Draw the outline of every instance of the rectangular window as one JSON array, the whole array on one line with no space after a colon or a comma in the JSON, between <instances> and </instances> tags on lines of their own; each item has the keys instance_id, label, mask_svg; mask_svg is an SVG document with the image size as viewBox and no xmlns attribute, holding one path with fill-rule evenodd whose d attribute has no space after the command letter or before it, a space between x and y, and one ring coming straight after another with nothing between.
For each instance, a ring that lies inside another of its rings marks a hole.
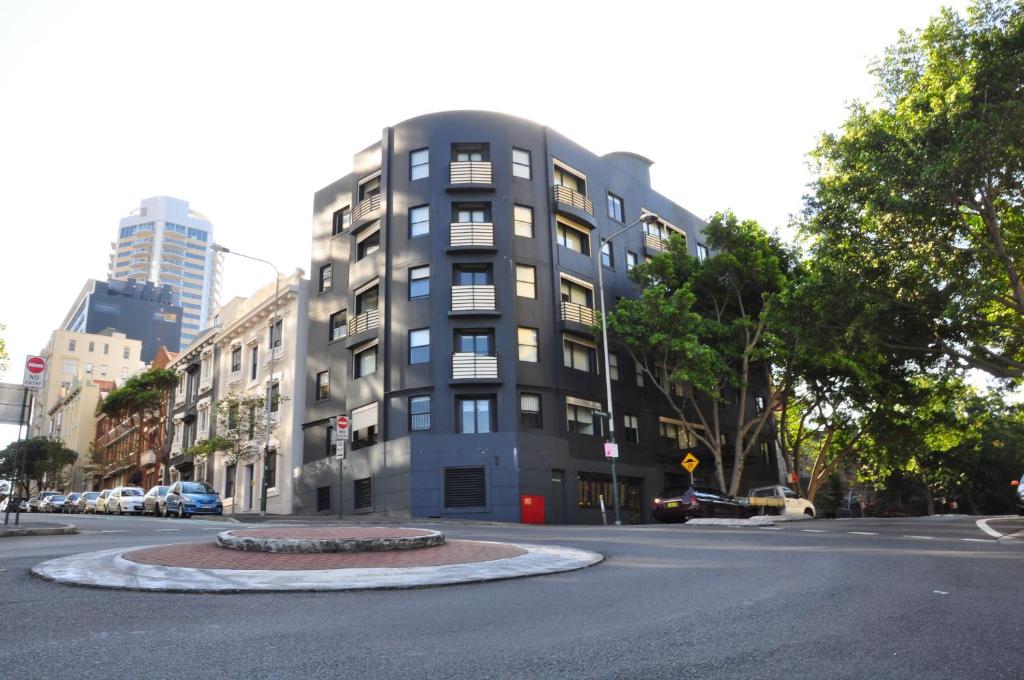
<instances>
[{"instance_id":1,"label":"rectangular window","mask_svg":"<svg viewBox=\"0 0 1024 680\"><path fill-rule=\"evenodd\" d=\"M326 443L324 456L328 457L334 455L336 451L335 447L336 441L335 427L329 424L326 428Z\"/></svg>"},{"instance_id":2,"label":"rectangular window","mask_svg":"<svg viewBox=\"0 0 1024 680\"><path fill-rule=\"evenodd\" d=\"M239 418L239 405L237 402L229 404L227 412L227 430L235 430L238 428Z\"/></svg>"},{"instance_id":3,"label":"rectangular window","mask_svg":"<svg viewBox=\"0 0 1024 680\"><path fill-rule=\"evenodd\" d=\"M528 362L538 362L539 329L524 327L517 328L518 340L518 360Z\"/></svg>"},{"instance_id":4,"label":"rectangular window","mask_svg":"<svg viewBox=\"0 0 1024 680\"><path fill-rule=\"evenodd\" d=\"M409 299L421 299L429 296L430 286L430 266L410 267L409 274Z\"/></svg>"},{"instance_id":5,"label":"rectangular window","mask_svg":"<svg viewBox=\"0 0 1024 680\"><path fill-rule=\"evenodd\" d=\"M332 341L347 337L347 310L341 310L330 315L329 328L329 340Z\"/></svg>"},{"instance_id":6,"label":"rectangular window","mask_svg":"<svg viewBox=\"0 0 1024 680\"><path fill-rule=\"evenodd\" d=\"M516 236L530 238L534 238L533 208L521 205L514 205L514 232Z\"/></svg>"},{"instance_id":7,"label":"rectangular window","mask_svg":"<svg viewBox=\"0 0 1024 680\"><path fill-rule=\"evenodd\" d=\"M601 255L602 265L610 269L614 269L614 254L612 248L611 243L604 243L601 249Z\"/></svg>"},{"instance_id":8,"label":"rectangular window","mask_svg":"<svg viewBox=\"0 0 1024 680\"><path fill-rule=\"evenodd\" d=\"M109 354L109 343L104 343L103 349L103 353L106 355Z\"/></svg>"},{"instance_id":9,"label":"rectangular window","mask_svg":"<svg viewBox=\"0 0 1024 680\"><path fill-rule=\"evenodd\" d=\"M481 330L477 331L461 330L455 332L455 344L456 352L465 353L470 353L482 356L490 356L494 345L493 332Z\"/></svg>"},{"instance_id":10,"label":"rectangular window","mask_svg":"<svg viewBox=\"0 0 1024 680\"><path fill-rule=\"evenodd\" d=\"M560 220L559 219L556 229L556 239L558 244L569 249L588 256L590 255L590 244L589 234L584 231L579 230Z\"/></svg>"},{"instance_id":11,"label":"rectangular window","mask_svg":"<svg viewBox=\"0 0 1024 680\"><path fill-rule=\"evenodd\" d=\"M352 432L352 449L357 449L377 443L378 407L377 403L372 403L353 409L350 428Z\"/></svg>"},{"instance_id":12,"label":"rectangular window","mask_svg":"<svg viewBox=\"0 0 1024 680\"><path fill-rule=\"evenodd\" d=\"M516 264L516 294L520 297L535 299L537 297L536 290L536 268L532 266Z\"/></svg>"},{"instance_id":13,"label":"rectangular window","mask_svg":"<svg viewBox=\"0 0 1024 680\"><path fill-rule=\"evenodd\" d=\"M256 438L256 429L258 416L257 413L257 406L253 404L249 407L248 420L247 436L250 441Z\"/></svg>"},{"instance_id":14,"label":"rectangular window","mask_svg":"<svg viewBox=\"0 0 1024 680\"><path fill-rule=\"evenodd\" d=\"M316 374L316 401L325 401L329 399L330 392L329 381L329 371L323 371Z\"/></svg>"},{"instance_id":15,"label":"rectangular window","mask_svg":"<svg viewBox=\"0 0 1024 680\"><path fill-rule=\"evenodd\" d=\"M627 271L629 271L636 266L638 262L638 258L636 253L627 250L626 257L626 263Z\"/></svg>"},{"instance_id":16,"label":"rectangular window","mask_svg":"<svg viewBox=\"0 0 1024 680\"><path fill-rule=\"evenodd\" d=\"M101 365L100 370L100 375L105 377L107 374L108 366L106 365Z\"/></svg>"},{"instance_id":17,"label":"rectangular window","mask_svg":"<svg viewBox=\"0 0 1024 680\"><path fill-rule=\"evenodd\" d=\"M491 265L456 265L454 268L453 285L493 285L493 278Z\"/></svg>"},{"instance_id":18,"label":"rectangular window","mask_svg":"<svg viewBox=\"0 0 1024 680\"><path fill-rule=\"evenodd\" d=\"M410 180L415 180L429 177L429 148L424 148L410 152Z\"/></svg>"},{"instance_id":19,"label":"rectangular window","mask_svg":"<svg viewBox=\"0 0 1024 680\"><path fill-rule=\"evenodd\" d=\"M586 177L579 175L556 162L553 169L553 177L555 185L565 187L580 194L587 196Z\"/></svg>"},{"instance_id":20,"label":"rectangular window","mask_svg":"<svg viewBox=\"0 0 1024 680\"><path fill-rule=\"evenodd\" d=\"M704 262L709 256L709 251L706 245L701 243L697 243L696 246L697 257L700 262Z\"/></svg>"},{"instance_id":21,"label":"rectangular window","mask_svg":"<svg viewBox=\"0 0 1024 680\"><path fill-rule=\"evenodd\" d=\"M242 369L242 349L240 345L236 347L232 348L230 359L230 373L240 373Z\"/></svg>"},{"instance_id":22,"label":"rectangular window","mask_svg":"<svg viewBox=\"0 0 1024 680\"><path fill-rule=\"evenodd\" d=\"M428 363L430 360L430 331L428 327L427 329L418 329L409 331L409 361L410 365Z\"/></svg>"},{"instance_id":23,"label":"rectangular window","mask_svg":"<svg viewBox=\"0 0 1024 680\"><path fill-rule=\"evenodd\" d=\"M761 395L757 395L754 400L755 408L755 414L759 416L763 414L765 410L766 406L766 402L765 397Z\"/></svg>"},{"instance_id":24,"label":"rectangular window","mask_svg":"<svg viewBox=\"0 0 1024 680\"><path fill-rule=\"evenodd\" d=\"M410 431L418 431L429 430L431 426L431 396L415 396L409 398L409 427Z\"/></svg>"},{"instance_id":25,"label":"rectangular window","mask_svg":"<svg viewBox=\"0 0 1024 680\"><path fill-rule=\"evenodd\" d=\"M76 339L72 338L70 338L68 344L68 351L73 352L75 351L76 347Z\"/></svg>"},{"instance_id":26,"label":"rectangular window","mask_svg":"<svg viewBox=\"0 0 1024 680\"><path fill-rule=\"evenodd\" d=\"M270 328L270 348L275 349L282 347L283 319L277 319Z\"/></svg>"},{"instance_id":27,"label":"rectangular window","mask_svg":"<svg viewBox=\"0 0 1024 680\"><path fill-rule=\"evenodd\" d=\"M377 252L380 248L380 231L378 226L372 233L357 238L356 257L356 261L361 260Z\"/></svg>"},{"instance_id":28,"label":"rectangular window","mask_svg":"<svg viewBox=\"0 0 1024 680\"><path fill-rule=\"evenodd\" d=\"M491 207L489 203L457 203L453 205L452 216L452 221L456 223L491 223Z\"/></svg>"},{"instance_id":29,"label":"rectangular window","mask_svg":"<svg viewBox=\"0 0 1024 680\"><path fill-rule=\"evenodd\" d=\"M270 406L269 410L271 414L275 414L279 412L281 399L280 388L280 382L276 380L271 383L270 392Z\"/></svg>"},{"instance_id":30,"label":"rectangular window","mask_svg":"<svg viewBox=\"0 0 1024 680\"><path fill-rule=\"evenodd\" d=\"M495 416L494 397L490 398L457 398L457 432L462 433L488 433L495 431L494 420Z\"/></svg>"},{"instance_id":31,"label":"rectangular window","mask_svg":"<svg viewBox=\"0 0 1024 680\"><path fill-rule=\"evenodd\" d=\"M579 341L563 337L563 363L567 367L586 372L596 372L596 352L595 348Z\"/></svg>"},{"instance_id":32,"label":"rectangular window","mask_svg":"<svg viewBox=\"0 0 1024 680\"><path fill-rule=\"evenodd\" d=\"M375 372L377 367L377 346L374 345L354 354L354 378L360 378L371 374Z\"/></svg>"},{"instance_id":33,"label":"rectangular window","mask_svg":"<svg viewBox=\"0 0 1024 680\"><path fill-rule=\"evenodd\" d=\"M430 230L429 209L429 205L422 205L410 209L409 214L409 238L415 238L429 235Z\"/></svg>"},{"instance_id":34,"label":"rectangular window","mask_svg":"<svg viewBox=\"0 0 1024 680\"><path fill-rule=\"evenodd\" d=\"M631 443L638 444L639 442L639 434L638 417L631 415L624 415L624 441Z\"/></svg>"},{"instance_id":35,"label":"rectangular window","mask_svg":"<svg viewBox=\"0 0 1024 680\"><path fill-rule=\"evenodd\" d=\"M532 393L522 393L520 396L520 426L527 429L539 429L542 427L541 416L541 395Z\"/></svg>"},{"instance_id":36,"label":"rectangular window","mask_svg":"<svg viewBox=\"0 0 1024 680\"><path fill-rule=\"evenodd\" d=\"M378 309L379 299L379 290L378 286L374 286L360 293L356 297L356 314L362 314L366 312Z\"/></svg>"},{"instance_id":37,"label":"rectangular window","mask_svg":"<svg viewBox=\"0 0 1024 680\"><path fill-rule=\"evenodd\" d=\"M617 353L609 353L608 357L609 365L609 373L612 380L619 380L619 361Z\"/></svg>"},{"instance_id":38,"label":"rectangular window","mask_svg":"<svg viewBox=\"0 0 1024 680\"><path fill-rule=\"evenodd\" d=\"M560 292L562 301L577 304L589 308L593 308L593 292L591 288L579 284L563 276L560 280Z\"/></svg>"},{"instance_id":39,"label":"rectangular window","mask_svg":"<svg viewBox=\"0 0 1024 680\"><path fill-rule=\"evenodd\" d=\"M625 223L623 202L621 198L608 191L607 198L608 216L612 219L618 222Z\"/></svg>"},{"instance_id":40,"label":"rectangular window","mask_svg":"<svg viewBox=\"0 0 1024 680\"><path fill-rule=\"evenodd\" d=\"M358 186L358 199L361 201L379 195L381 192L380 174L364 181Z\"/></svg>"},{"instance_id":41,"label":"rectangular window","mask_svg":"<svg viewBox=\"0 0 1024 680\"><path fill-rule=\"evenodd\" d=\"M351 209L347 206L333 213L332 226L332 236L335 236L343 232L351 226Z\"/></svg>"},{"instance_id":42,"label":"rectangular window","mask_svg":"<svg viewBox=\"0 0 1024 680\"><path fill-rule=\"evenodd\" d=\"M527 150L512 148L512 166L513 176L531 180L531 153Z\"/></svg>"},{"instance_id":43,"label":"rectangular window","mask_svg":"<svg viewBox=\"0 0 1024 680\"><path fill-rule=\"evenodd\" d=\"M639 387L645 387L645 377L643 365L638 361L635 362L636 380L636 385Z\"/></svg>"},{"instance_id":44,"label":"rectangular window","mask_svg":"<svg viewBox=\"0 0 1024 680\"><path fill-rule=\"evenodd\" d=\"M224 497L226 500L234 497L236 465L228 465L225 469L225 474Z\"/></svg>"},{"instance_id":45,"label":"rectangular window","mask_svg":"<svg viewBox=\"0 0 1024 680\"><path fill-rule=\"evenodd\" d=\"M328 511L331 507L331 487L329 486L317 487L316 500L316 507L318 512ZM333 455L330 451L327 455Z\"/></svg>"},{"instance_id":46,"label":"rectangular window","mask_svg":"<svg viewBox=\"0 0 1024 680\"><path fill-rule=\"evenodd\" d=\"M95 349L95 342L91 340L88 344L88 352L92 353Z\"/></svg>"},{"instance_id":47,"label":"rectangular window","mask_svg":"<svg viewBox=\"0 0 1024 680\"><path fill-rule=\"evenodd\" d=\"M267 468L267 478L266 485L268 489L277 487L276 486L277 458L279 457L275 454L271 454L267 456L265 464Z\"/></svg>"},{"instance_id":48,"label":"rectangular window","mask_svg":"<svg viewBox=\"0 0 1024 680\"><path fill-rule=\"evenodd\" d=\"M771 464L772 456L772 445L770 441L762 440L760 443L761 462L766 465Z\"/></svg>"},{"instance_id":49,"label":"rectangular window","mask_svg":"<svg viewBox=\"0 0 1024 680\"><path fill-rule=\"evenodd\" d=\"M455 162L483 162L489 160L489 144L473 143L457 143L452 145L452 160Z\"/></svg>"},{"instance_id":50,"label":"rectangular window","mask_svg":"<svg viewBox=\"0 0 1024 680\"><path fill-rule=\"evenodd\" d=\"M332 264L323 265L319 270L318 292L322 293L330 291L332 288Z\"/></svg>"},{"instance_id":51,"label":"rectangular window","mask_svg":"<svg viewBox=\"0 0 1024 680\"><path fill-rule=\"evenodd\" d=\"M567 396L567 425L568 431L588 435L599 434L599 428L595 423L594 408L578 403L574 403L578 400L571 400Z\"/></svg>"}]
</instances>

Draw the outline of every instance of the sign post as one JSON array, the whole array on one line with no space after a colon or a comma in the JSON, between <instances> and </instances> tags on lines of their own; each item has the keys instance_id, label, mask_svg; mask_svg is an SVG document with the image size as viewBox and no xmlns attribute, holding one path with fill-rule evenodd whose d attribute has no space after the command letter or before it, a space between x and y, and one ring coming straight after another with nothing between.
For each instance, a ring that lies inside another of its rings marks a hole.
<instances>
[{"instance_id":1,"label":"sign post","mask_svg":"<svg viewBox=\"0 0 1024 680\"><path fill-rule=\"evenodd\" d=\"M335 456L339 462L339 492L338 496L339 514L339 519L343 518L343 490L344 480L343 471L345 455L345 446L349 436L349 420L346 415L342 414L331 419L333 428L335 433Z\"/></svg>"},{"instance_id":2,"label":"sign post","mask_svg":"<svg viewBox=\"0 0 1024 680\"><path fill-rule=\"evenodd\" d=\"M686 455L681 462L681 466L689 472L690 476L690 487L693 488L693 471L699 464L699 459L691 452Z\"/></svg>"}]
</instances>

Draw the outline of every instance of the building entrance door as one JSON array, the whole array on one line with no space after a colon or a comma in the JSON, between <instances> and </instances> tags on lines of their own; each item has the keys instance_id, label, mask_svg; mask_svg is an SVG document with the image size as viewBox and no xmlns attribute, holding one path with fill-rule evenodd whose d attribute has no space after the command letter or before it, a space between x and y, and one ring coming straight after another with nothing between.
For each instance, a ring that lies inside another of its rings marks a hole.
<instances>
[{"instance_id":1,"label":"building entrance door","mask_svg":"<svg viewBox=\"0 0 1024 680\"><path fill-rule=\"evenodd\" d=\"M243 506L246 511L252 511L253 495L254 473L254 464L249 464L245 466L244 487L244 495Z\"/></svg>"},{"instance_id":2,"label":"building entrance door","mask_svg":"<svg viewBox=\"0 0 1024 680\"><path fill-rule=\"evenodd\" d=\"M565 471L552 469L551 472L551 497L550 520L550 524L565 524L564 506L565 500Z\"/></svg>"}]
</instances>

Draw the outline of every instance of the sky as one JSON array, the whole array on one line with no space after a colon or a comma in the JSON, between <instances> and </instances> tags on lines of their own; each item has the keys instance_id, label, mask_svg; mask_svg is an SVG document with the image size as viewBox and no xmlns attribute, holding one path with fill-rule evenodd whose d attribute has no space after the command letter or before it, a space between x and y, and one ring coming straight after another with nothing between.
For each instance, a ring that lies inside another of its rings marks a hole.
<instances>
[{"instance_id":1,"label":"sky","mask_svg":"<svg viewBox=\"0 0 1024 680\"><path fill-rule=\"evenodd\" d=\"M868 65L905 31L920 27L944 5L962 9L967 3L928 0L633 2L424 2L94 1L0 0L0 320L11 361L4 381L20 383L25 356L40 351L88 278L104 278L117 225L145 196L168 195L187 200L214 223L214 240L230 248L273 261L283 272L309 268L313 192L349 172L353 154L380 139L382 129L414 116L439 110L480 109L509 113L547 125L595 152L632 151L652 159L653 188L702 217L727 208L770 229L784 228L800 209L810 175L806 157L821 133L841 125L849 102L874 96ZM273 277L267 267L227 257L222 300L246 294ZM15 437L15 428L0 425L0 447Z\"/></svg>"}]
</instances>

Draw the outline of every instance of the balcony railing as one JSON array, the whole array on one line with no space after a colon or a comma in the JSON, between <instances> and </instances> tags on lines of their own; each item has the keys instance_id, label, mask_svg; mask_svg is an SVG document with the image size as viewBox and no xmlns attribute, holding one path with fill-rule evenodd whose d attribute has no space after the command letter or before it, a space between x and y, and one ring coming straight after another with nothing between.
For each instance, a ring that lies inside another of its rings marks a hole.
<instances>
[{"instance_id":1,"label":"balcony railing","mask_svg":"<svg viewBox=\"0 0 1024 680\"><path fill-rule=\"evenodd\" d=\"M451 311L470 311L479 310L490 311L495 310L495 285L457 285L451 287Z\"/></svg>"},{"instance_id":2,"label":"balcony railing","mask_svg":"<svg viewBox=\"0 0 1024 680\"><path fill-rule=\"evenodd\" d=\"M644 236L644 242L645 246L649 251L662 252L668 250L668 240L659 236L653 234L645 233Z\"/></svg>"},{"instance_id":3,"label":"balcony railing","mask_svg":"<svg viewBox=\"0 0 1024 680\"><path fill-rule=\"evenodd\" d=\"M567 301L562 301L561 306L561 319L564 321L569 321L589 326L595 325L596 321L596 317L595 310L584 305Z\"/></svg>"},{"instance_id":4,"label":"balcony railing","mask_svg":"<svg viewBox=\"0 0 1024 680\"><path fill-rule=\"evenodd\" d=\"M201 393L208 391L212 388L213 378L211 374L200 379L198 391Z\"/></svg>"},{"instance_id":5,"label":"balcony railing","mask_svg":"<svg viewBox=\"0 0 1024 680\"><path fill-rule=\"evenodd\" d=\"M240 368L230 372L228 378L228 383L233 383L241 381L242 377L242 371Z\"/></svg>"},{"instance_id":6,"label":"balcony railing","mask_svg":"<svg viewBox=\"0 0 1024 680\"><path fill-rule=\"evenodd\" d=\"M364 199L358 203L356 205L352 212L352 221L355 222L370 215L375 211L379 209L381 204L381 194L375 194Z\"/></svg>"},{"instance_id":7,"label":"balcony railing","mask_svg":"<svg viewBox=\"0 0 1024 680\"><path fill-rule=\"evenodd\" d=\"M498 377L497 354L478 354L470 352L458 352L452 354L452 380L482 379L494 379Z\"/></svg>"},{"instance_id":8,"label":"balcony railing","mask_svg":"<svg viewBox=\"0 0 1024 680\"><path fill-rule=\"evenodd\" d=\"M151 450L147 450L141 454L140 459L140 465L143 466L152 465L156 464L156 456L155 452Z\"/></svg>"},{"instance_id":9,"label":"balcony railing","mask_svg":"<svg viewBox=\"0 0 1024 680\"><path fill-rule=\"evenodd\" d=\"M493 223L483 222L455 222L450 224L450 247L494 247L494 232Z\"/></svg>"},{"instance_id":10,"label":"balcony railing","mask_svg":"<svg viewBox=\"0 0 1024 680\"><path fill-rule=\"evenodd\" d=\"M594 214L592 202L586 196L575 191L566 186L558 185L553 186L553 195L555 202L566 204L583 211L590 215Z\"/></svg>"},{"instance_id":11,"label":"balcony railing","mask_svg":"<svg viewBox=\"0 0 1024 680\"><path fill-rule=\"evenodd\" d=\"M348 321L348 332L349 336L378 327L379 323L379 309L372 309L357 315Z\"/></svg>"},{"instance_id":12,"label":"balcony railing","mask_svg":"<svg viewBox=\"0 0 1024 680\"><path fill-rule=\"evenodd\" d=\"M462 184L466 183L479 184L490 184L493 182L492 175L492 164L488 161L458 161L450 163L450 184Z\"/></svg>"}]
</instances>

